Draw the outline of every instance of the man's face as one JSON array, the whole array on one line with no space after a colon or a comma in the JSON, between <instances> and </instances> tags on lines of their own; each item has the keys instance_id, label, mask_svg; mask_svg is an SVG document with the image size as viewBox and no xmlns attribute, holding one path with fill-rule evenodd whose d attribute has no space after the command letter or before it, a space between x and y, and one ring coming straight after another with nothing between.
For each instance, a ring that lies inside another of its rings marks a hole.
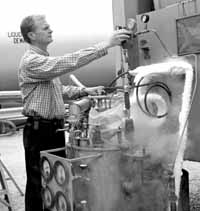
<instances>
[{"instance_id":1,"label":"man's face","mask_svg":"<svg viewBox=\"0 0 200 211\"><path fill-rule=\"evenodd\" d=\"M35 29L33 33L34 33L34 42L37 42L38 44L47 45L53 41L52 36L52 30L51 30L49 25L45 19L46 18L36 18L35 21Z\"/></svg>"}]
</instances>

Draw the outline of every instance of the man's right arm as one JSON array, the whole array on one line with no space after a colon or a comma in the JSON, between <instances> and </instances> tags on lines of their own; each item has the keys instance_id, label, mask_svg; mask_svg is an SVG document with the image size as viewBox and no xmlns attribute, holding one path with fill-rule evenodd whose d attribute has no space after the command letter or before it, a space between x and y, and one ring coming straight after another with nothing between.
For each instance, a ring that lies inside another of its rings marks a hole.
<instances>
[{"instance_id":1,"label":"man's right arm","mask_svg":"<svg viewBox=\"0 0 200 211\"><path fill-rule=\"evenodd\" d=\"M88 64L93 61L107 54L107 49L103 46L99 45L95 45L94 47L87 48L73 53L64 55L65 56L53 57L49 57L34 53L33 53L28 56L24 58L23 67L20 67L26 69L27 78L28 77L37 81L46 80L50 80L54 78L58 77L66 73L72 72L73 71L83 66Z\"/></svg>"},{"instance_id":2,"label":"man's right arm","mask_svg":"<svg viewBox=\"0 0 200 211\"><path fill-rule=\"evenodd\" d=\"M37 81L46 80L50 80L54 78L73 71L83 66L88 64L93 61L104 56L108 53L108 49L121 44L121 42L130 38L131 32L124 29L121 30L115 31L114 31L111 36L107 40L92 47L80 50L76 52L62 56L58 57L49 57L38 54L32 54L26 58L26 62L24 62L27 76L28 77Z\"/></svg>"}]
</instances>

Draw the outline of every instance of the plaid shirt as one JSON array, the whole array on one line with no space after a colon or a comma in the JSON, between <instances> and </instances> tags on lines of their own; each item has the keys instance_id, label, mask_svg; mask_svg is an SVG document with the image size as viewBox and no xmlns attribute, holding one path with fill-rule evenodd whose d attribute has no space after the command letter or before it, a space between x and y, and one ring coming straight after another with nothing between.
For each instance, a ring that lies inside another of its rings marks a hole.
<instances>
[{"instance_id":1,"label":"plaid shirt","mask_svg":"<svg viewBox=\"0 0 200 211\"><path fill-rule=\"evenodd\" d=\"M100 44L92 47L75 52L71 54L67 54L63 56L55 57L50 57L48 53L36 47L31 45L29 50L27 50L21 60L18 73L19 85L21 90L23 103L24 107L22 113L26 116L38 116L42 118L49 119L57 118L59 119L64 117L65 111L64 103L63 99L62 94L66 94L70 98L80 95L81 88L73 86L63 86L59 78L62 74L68 73L77 69L82 66L87 64L94 60L99 58L107 54L107 50Z\"/></svg>"}]
</instances>

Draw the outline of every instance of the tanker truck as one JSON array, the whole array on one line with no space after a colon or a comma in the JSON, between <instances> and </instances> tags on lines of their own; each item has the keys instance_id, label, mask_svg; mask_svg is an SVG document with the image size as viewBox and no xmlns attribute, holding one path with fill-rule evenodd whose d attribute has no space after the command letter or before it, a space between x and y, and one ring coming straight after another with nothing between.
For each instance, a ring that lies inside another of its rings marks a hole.
<instances>
[{"instance_id":1,"label":"tanker truck","mask_svg":"<svg viewBox=\"0 0 200 211\"><path fill-rule=\"evenodd\" d=\"M39 2L37 1L30 7L25 1L21 0L20 2L8 2L1 6L0 25L1 25L0 40L0 70L1 74L0 81L0 91L14 91L19 90L17 75L20 59L28 47L28 45L24 43L20 30L20 24L23 18L31 14L44 14L50 24L53 31L54 41L49 48L50 55L55 56L59 56L76 51L77 50L91 46L96 43L104 40L113 31L112 16L112 1L103 1L97 4L90 0L82 2L77 0L75 1L66 1L62 0L59 5L55 2L50 3L46 1ZM75 73L86 85L91 86L98 84L106 85L111 81L115 74L115 62L114 53L112 49L108 56L99 61L97 61L87 66L87 68L82 68ZM17 93L13 92L13 101L11 96L6 97L6 93L2 92L0 104L2 108L18 106L22 104L14 101L16 97ZM62 80L64 84L70 84L69 75L66 75ZM102 18L101 14L102 10L104 14Z\"/></svg>"}]
</instances>

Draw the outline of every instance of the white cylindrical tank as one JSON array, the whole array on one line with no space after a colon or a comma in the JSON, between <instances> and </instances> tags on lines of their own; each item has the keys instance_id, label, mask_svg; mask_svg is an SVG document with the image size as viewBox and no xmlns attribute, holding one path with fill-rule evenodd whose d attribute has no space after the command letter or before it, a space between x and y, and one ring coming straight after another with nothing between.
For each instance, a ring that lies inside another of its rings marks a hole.
<instances>
[{"instance_id":1,"label":"white cylindrical tank","mask_svg":"<svg viewBox=\"0 0 200 211\"><path fill-rule=\"evenodd\" d=\"M0 28L1 26L0 35L0 91L5 90L14 90L18 89L17 72L20 59L23 54L28 47L28 45L24 43L20 31L20 23L25 16L35 14L44 14L53 32L53 38L54 42L49 46L50 55L55 56L66 54L83 48L89 47L98 42L106 39L113 29L112 8L112 0L104 0L100 1L86 0L82 1L78 0L68 1L64 0L54 1L50 2L46 0L41 1L37 0L32 1L28 0L10 1L10 0L3 3L0 9ZM75 71L75 75L86 85L92 86L93 85L104 85L110 82L115 75L115 58L113 50L109 50L109 55L96 61L95 61L79 70ZM68 84L69 82L68 76L62 78L64 82Z\"/></svg>"}]
</instances>

